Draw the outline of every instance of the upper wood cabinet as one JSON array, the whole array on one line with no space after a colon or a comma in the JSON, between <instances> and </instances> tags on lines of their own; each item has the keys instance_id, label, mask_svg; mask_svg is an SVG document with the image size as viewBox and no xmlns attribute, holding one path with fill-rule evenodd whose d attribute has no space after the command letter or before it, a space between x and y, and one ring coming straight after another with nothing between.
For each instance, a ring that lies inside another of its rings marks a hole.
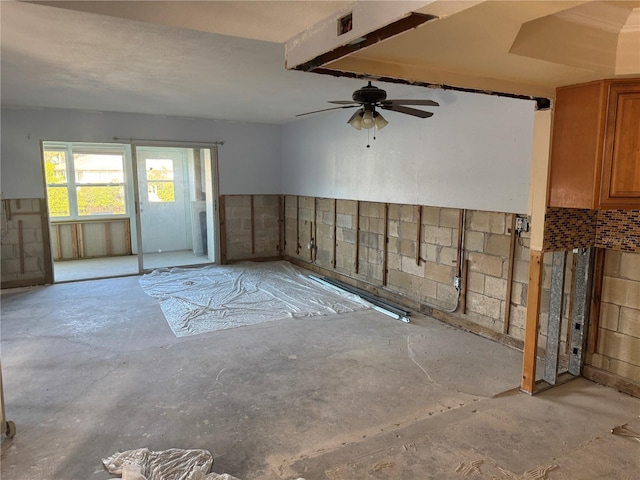
<instances>
[{"instance_id":1,"label":"upper wood cabinet","mask_svg":"<svg viewBox=\"0 0 640 480\"><path fill-rule=\"evenodd\" d=\"M559 88L556 97L553 124L548 205L559 207L597 209L640 209L640 78L619 80L606 80L579 85Z\"/></svg>"}]
</instances>

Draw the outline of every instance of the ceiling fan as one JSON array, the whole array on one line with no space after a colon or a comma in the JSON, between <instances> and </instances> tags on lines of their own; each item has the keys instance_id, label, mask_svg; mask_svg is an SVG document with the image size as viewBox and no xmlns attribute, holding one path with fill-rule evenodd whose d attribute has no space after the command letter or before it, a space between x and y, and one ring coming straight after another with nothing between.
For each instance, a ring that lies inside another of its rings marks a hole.
<instances>
[{"instance_id":1,"label":"ceiling fan","mask_svg":"<svg viewBox=\"0 0 640 480\"><path fill-rule=\"evenodd\" d=\"M376 109L388 110L410 115L421 118L426 118L431 117L433 113L406 106L409 105L432 106L440 106L437 102L431 100L409 99L402 100L398 99L386 99L386 91L372 85L370 80L367 85L354 92L351 101L342 100L330 101L327 103L342 105L334 107L314 111L296 115L297 117L331 110L350 108L359 108L350 118L347 123L358 130L375 128L377 131L383 128L389 123Z\"/></svg>"}]
</instances>

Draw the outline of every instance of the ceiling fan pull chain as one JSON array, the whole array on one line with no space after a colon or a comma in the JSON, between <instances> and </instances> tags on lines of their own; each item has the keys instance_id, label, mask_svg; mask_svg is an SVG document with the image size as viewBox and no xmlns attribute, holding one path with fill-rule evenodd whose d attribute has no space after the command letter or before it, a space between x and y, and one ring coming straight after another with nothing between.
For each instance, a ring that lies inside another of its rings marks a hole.
<instances>
[{"instance_id":1,"label":"ceiling fan pull chain","mask_svg":"<svg viewBox=\"0 0 640 480\"><path fill-rule=\"evenodd\" d=\"M370 148L370 129L367 129L368 141L367 148Z\"/></svg>"}]
</instances>

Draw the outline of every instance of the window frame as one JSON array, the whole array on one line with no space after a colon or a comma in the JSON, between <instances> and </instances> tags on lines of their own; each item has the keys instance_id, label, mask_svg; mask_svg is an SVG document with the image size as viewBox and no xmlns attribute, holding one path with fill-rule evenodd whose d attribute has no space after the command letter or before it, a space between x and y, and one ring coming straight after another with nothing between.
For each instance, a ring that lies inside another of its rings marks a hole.
<instances>
[{"instance_id":1,"label":"window frame","mask_svg":"<svg viewBox=\"0 0 640 480\"><path fill-rule=\"evenodd\" d=\"M78 143L43 142L43 165L45 165L44 153L52 151L65 153L66 183L60 183L50 184L47 180L45 170L45 183L47 192L47 207L51 222L83 221L122 218L129 218L131 209L128 189L127 160L126 149L122 146L98 144ZM76 181L75 155L83 154L119 155L122 160L122 182L114 183L82 183ZM112 214L106 213L94 215L80 215L78 204L78 187L101 187L104 186L119 186L123 189L124 201L124 213L116 213ZM69 216L53 216L50 211L48 189L66 185L69 209Z\"/></svg>"}]
</instances>

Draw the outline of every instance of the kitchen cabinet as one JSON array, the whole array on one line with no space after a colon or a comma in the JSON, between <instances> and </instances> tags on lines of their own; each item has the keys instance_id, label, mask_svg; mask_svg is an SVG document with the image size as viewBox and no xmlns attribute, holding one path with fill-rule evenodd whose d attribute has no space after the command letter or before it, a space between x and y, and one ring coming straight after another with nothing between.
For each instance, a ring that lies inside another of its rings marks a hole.
<instances>
[{"instance_id":1,"label":"kitchen cabinet","mask_svg":"<svg viewBox=\"0 0 640 480\"><path fill-rule=\"evenodd\" d=\"M555 102L552 132L548 206L593 209L640 209L640 79L622 79L618 80L605 80L578 85L558 88Z\"/></svg>"}]
</instances>

